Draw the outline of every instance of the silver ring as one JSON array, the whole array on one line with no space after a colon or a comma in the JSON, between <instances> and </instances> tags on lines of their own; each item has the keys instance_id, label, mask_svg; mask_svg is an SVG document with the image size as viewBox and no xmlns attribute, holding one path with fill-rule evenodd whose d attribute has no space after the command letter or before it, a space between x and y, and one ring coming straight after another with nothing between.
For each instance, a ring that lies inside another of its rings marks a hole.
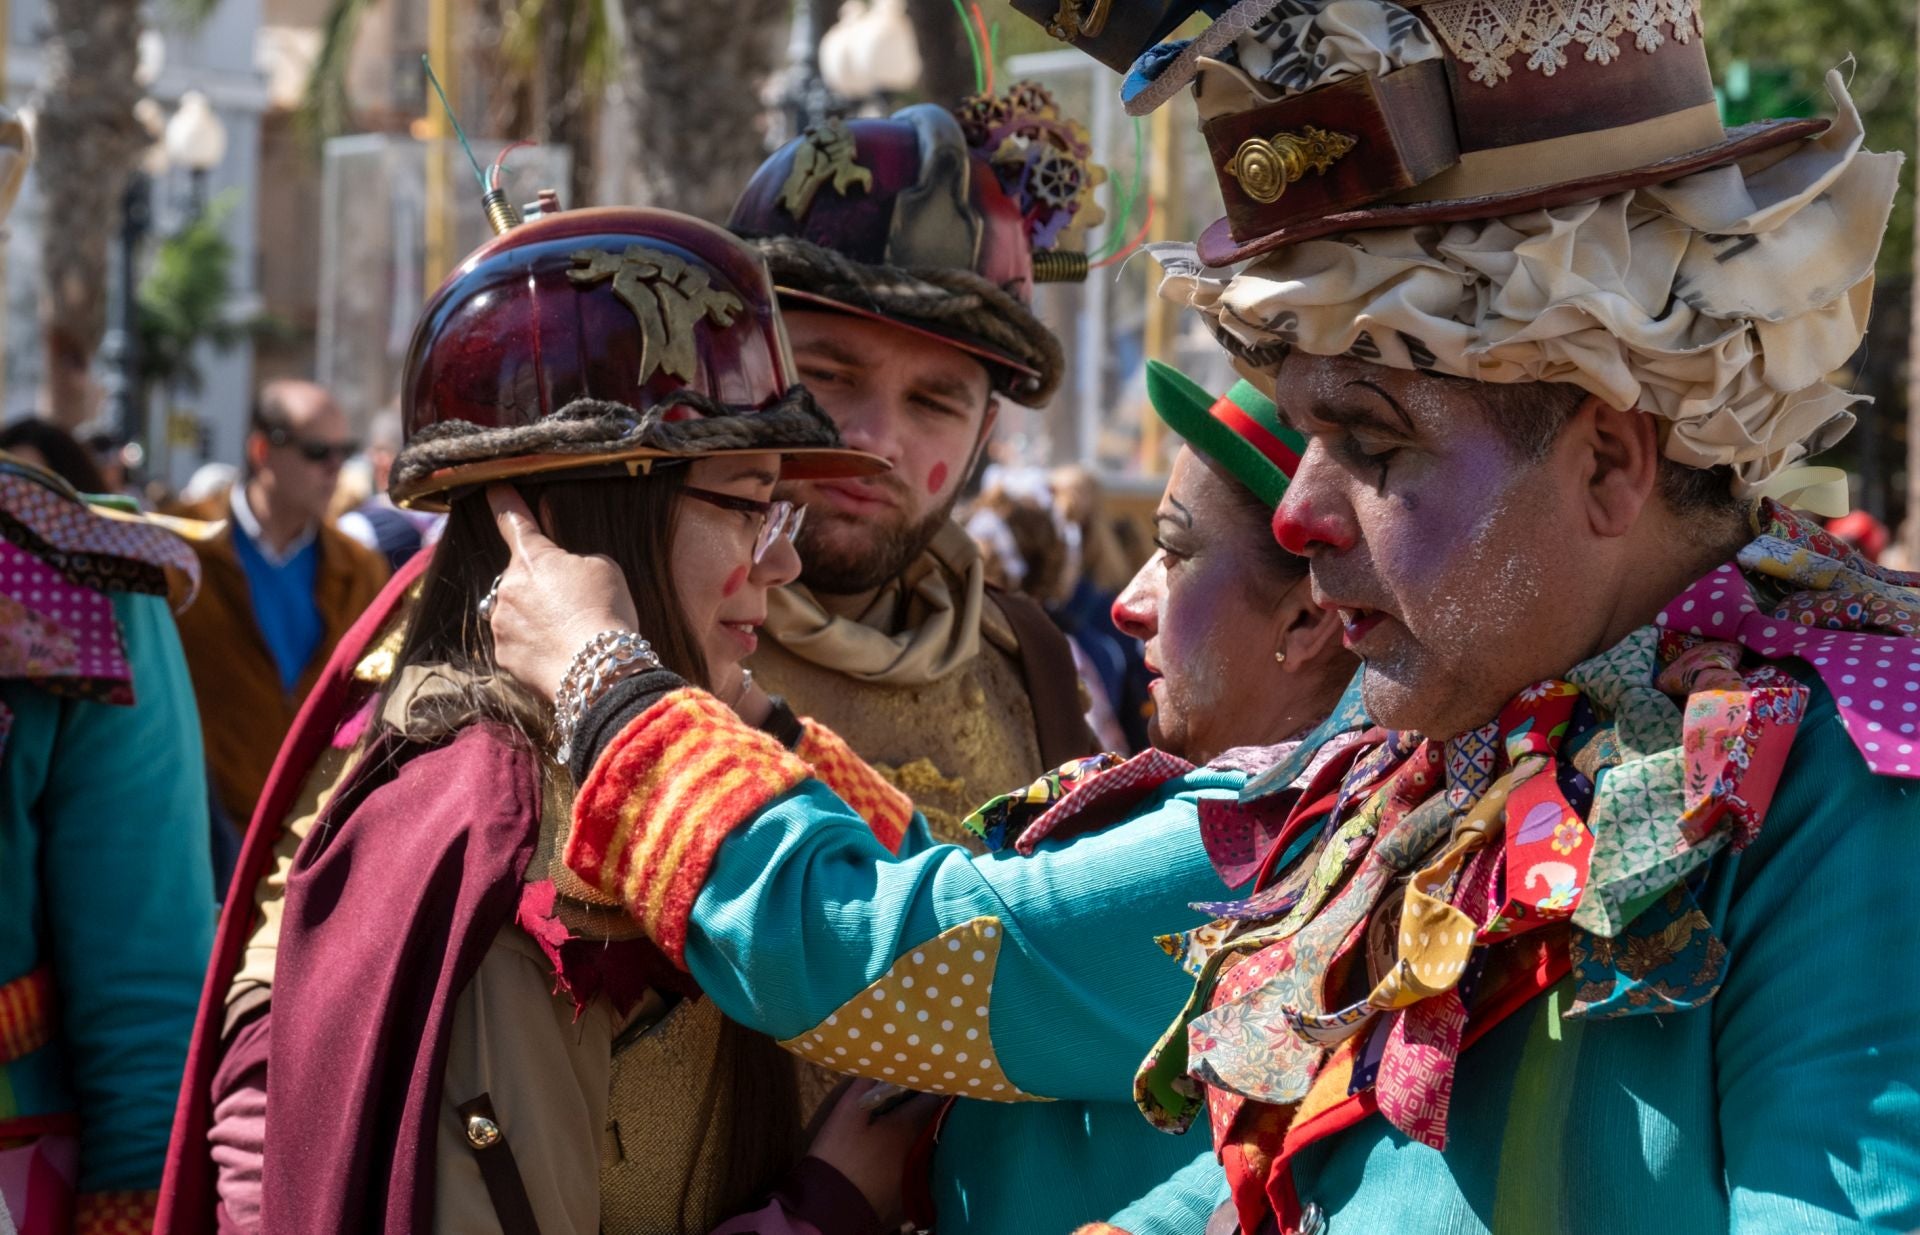
<instances>
[{"instance_id":1,"label":"silver ring","mask_svg":"<svg viewBox=\"0 0 1920 1235\"><path fill-rule=\"evenodd\" d=\"M492 616L497 603L499 590L504 576L504 572L496 576L489 588L477 604L477 612L480 619L484 622L490 622Z\"/></svg>"}]
</instances>

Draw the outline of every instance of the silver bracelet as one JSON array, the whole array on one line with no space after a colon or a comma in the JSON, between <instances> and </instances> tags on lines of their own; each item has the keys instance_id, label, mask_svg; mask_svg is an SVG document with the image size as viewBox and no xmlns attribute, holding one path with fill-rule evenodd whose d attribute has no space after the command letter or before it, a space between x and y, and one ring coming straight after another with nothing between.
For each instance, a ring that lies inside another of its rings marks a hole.
<instances>
[{"instance_id":1,"label":"silver bracelet","mask_svg":"<svg viewBox=\"0 0 1920 1235\"><path fill-rule=\"evenodd\" d=\"M570 761L573 739L580 719L616 682L644 671L661 667L661 663L646 639L632 631L613 628L594 636L575 657L557 689L554 699L553 737L556 744L556 758L563 766Z\"/></svg>"}]
</instances>

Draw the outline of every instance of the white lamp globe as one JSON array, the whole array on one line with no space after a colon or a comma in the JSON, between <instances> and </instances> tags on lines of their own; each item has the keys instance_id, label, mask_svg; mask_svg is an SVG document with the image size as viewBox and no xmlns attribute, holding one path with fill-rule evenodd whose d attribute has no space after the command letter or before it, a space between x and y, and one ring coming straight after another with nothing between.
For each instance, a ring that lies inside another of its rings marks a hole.
<instances>
[{"instance_id":1,"label":"white lamp globe","mask_svg":"<svg viewBox=\"0 0 1920 1235\"><path fill-rule=\"evenodd\" d=\"M857 54L864 62L864 72L870 84L869 93L896 93L911 89L920 82L922 65L916 37L903 0L875 0L860 28L860 38L855 44Z\"/></svg>"},{"instance_id":2,"label":"white lamp globe","mask_svg":"<svg viewBox=\"0 0 1920 1235\"><path fill-rule=\"evenodd\" d=\"M196 90L185 92L178 109L166 124L163 141L169 163L196 172L207 172L218 166L224 158L227 145L226 129L204 94Z\"/></svg>"}]
</instances>

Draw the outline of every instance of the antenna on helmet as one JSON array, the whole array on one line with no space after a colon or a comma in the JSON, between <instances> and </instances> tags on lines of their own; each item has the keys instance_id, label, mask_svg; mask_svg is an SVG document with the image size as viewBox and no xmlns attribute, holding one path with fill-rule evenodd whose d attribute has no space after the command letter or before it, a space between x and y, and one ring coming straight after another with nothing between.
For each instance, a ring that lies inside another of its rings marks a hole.
<instances>
[{"instance_id":1,"label":"antenna on helmet","mask_svg":"<svg viewBox=\"0 0 1920 1235\"><path fill-rule=\"evenodd\" d=\"M483 170L435 72L427 55L423 54L421 58L427 77L439 99L457 138L469 161L483 196L482 203L488 221L496 234L503 234L522 222L521 216L497 183L490 183L487 173Z\"/></svg>"}]
</instances>

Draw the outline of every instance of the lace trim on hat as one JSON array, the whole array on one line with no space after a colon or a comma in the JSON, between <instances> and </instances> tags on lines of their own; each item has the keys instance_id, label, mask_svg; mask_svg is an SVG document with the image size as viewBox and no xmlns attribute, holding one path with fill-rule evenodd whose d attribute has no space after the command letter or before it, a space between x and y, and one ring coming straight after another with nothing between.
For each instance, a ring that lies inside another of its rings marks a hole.
<instances>
[{"instance_id":1,"label":"lace trim on hat","mask_svg":"<svg viewBox=\"0 0 1920 1235\"><path fill-rule=\"evenodd\" d=\"M1619 40L1629 34L1638 50L1651 54L1666 42L1668 35L1684 45L1703 29L1697 0L1440 0L1425 7L1426 17L1454 55L1471 69L1472 79L1493 88L1511 75L1514 56L1525 55L1525 67L1549 77L1567 65L1570 46L1582 47L1586 61L1607 65L1624 53Z\"/></svg>"}]
</instances>

